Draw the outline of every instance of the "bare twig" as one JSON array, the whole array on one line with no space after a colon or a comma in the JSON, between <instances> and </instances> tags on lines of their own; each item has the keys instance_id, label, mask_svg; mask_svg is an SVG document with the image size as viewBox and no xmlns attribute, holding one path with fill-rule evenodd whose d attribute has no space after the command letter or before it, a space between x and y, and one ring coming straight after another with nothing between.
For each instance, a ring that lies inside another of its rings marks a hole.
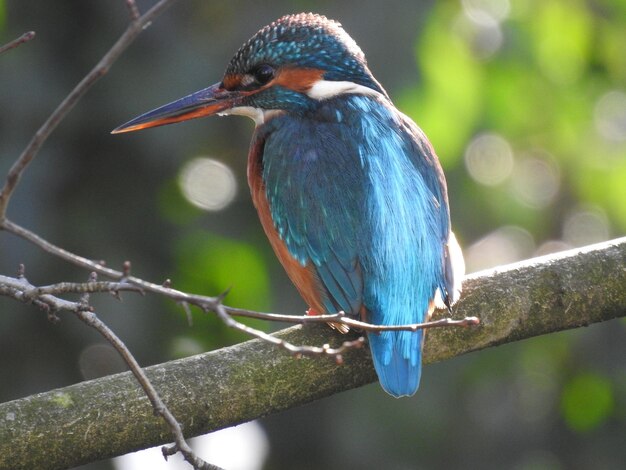
<instances>
[{"instance_id":1,"label":"bare twig","mask_svg":"<svg viewBox=\"0 0 626 470\"><path fill-rule=\"evenodd\" d=\"M466 317L460 320L456 320L449 318L444 318L439 320L413 324L403 325L375 325L363 322L347 317L342 316L338 322L359 330L371 332L394 331L416 331L425 329L447 327L462 327L475 326L481 323L477 317ZM332 323L337 323L334 319Z\"/></svg>"},{"instance_id":2,"label":"bare twig","mask_svg":"<svg viewBox=\"0 0 626 470\"><path fill-rule=\"evenodd\" d=\"M88 304L90 292L106 290L117 295L120 290L138 290L137 286L129 285L125 283L96 283L96 270L93 270L89 283L80 285L67 283L39 288L30 285L25 278L22 270L13 284L9 278L5 286L0 287L0 293L11 296L24 302L31 302L45 310L51 320L57 320L56 312L61 309L72 311L83 321L95 328L117 349L129 366L150 400L156 413L160 414L170 427L175 439L175 446L168 450L173 451L179 450L187 461L197 469L207 470L219 468L205 462L194 454L183 437L181 426L165 406L130 352L111 330L97 318L93 310ZM24 171L36 155L47 138L80 99L99 78L106 74L115 61L153 19L171 5L176 0L160 0L145 14L141 16L134 0L125 0L130 13L131 21L125 32L97 64L76 86L58 106L34 135L29 143L9 170L4 187L0 191L0 229L7 229L6 211L11 197ZM52 293L63 293L71 290L84 293L80 302L71 302L55 297ZM34 38L34 31L23 35L0 49L0 54ZM130 265L125 265L125 274L130 273ZM41 239L34 234L35 239Z\"/></svg>"},{"instance_id":3,"label":"bare twig","mask_svg":"<svg viewBox=\"0 0 626 470\"><path fill-rule=\"evenodd\" d=\"M258 312L250 310L224 306L229 315L273 321L302 324L313 323L325 323L342 324L357 330L371 332L394 331L415 331L423 329L447 327L464 327L478 325L481 321L476 317L468 317L458 320L448 318L422 323L399 325L376 325L357 320L348 316L343 312L321 315L311 315L299 316L270 313Z\"/></svg>"},{"instance_id":4,"label":"bare twig","mask_svg":"<svg viewBox=\"0 0 626 470\"><path fill-rule=\"evenodd\" d=\"M136 277L127 275L131 264L125 261L123 271L117 271L103 266L100 262L96 262L69 252L46 241L40 237L6 219L4 223L5 229L35 244L46 251L81 267L89 269L114 279L124 279L123 283L100 284L92 287L82 284L63 283L45 287L45 289L54 289L54 293L69 292L96 292L126 290L147 291L161 295L180 303L188 312L188 305L193 305L203 310L216 311L219 316L218 308L229 315L275 321L306 324L311 323L338 323L364 331L414 331L421 329L444 327L462 327L479 324L479 320L475 317L469 317L459 320L454 320L447 318L427 323L387 326L375 325L359 321L349 317L341 312L334 314L310 316L299 316L260 312L221 305L220 298L191 294L167 287L170 283L158 284L152 283ZM251 327L235 322L228 325L251 334ZM265 333L255 330L254 337L262 337Z\"/></svg>"},{"instance_id":5,"label":"bare twig","mask_svg":"<svg viewBox=\"0 0 626 470\"><path fill-rule=\"evenodd\" d=\"M78 101L91 87L98 79L105 75L113 64L122 53L154 18L177 0L161 0L143 15L133 20L118 40L91 71L85 76L58 106L39 129L8 172L6 182L0 193L0 221L4 219L10 198L18 183L25 168L29 165L51 133Z\"/></svg>"},{"instance_id":6,"label":"bare twig","mask_svg":"<svg viewBox=\"0 0 626 470\"><path fill-rule=\"evenodd\" d=\"M123 271L119 271L106 267L100 262L93 261L54 245L32 232L8 220L0 221L0 227L36 245L47 252L78 266L116 280L123 280L125 285L132 285L141 290L161 295L184 305L193 305L205 311L209 310L217 312L218 307L229 315L275 321L306 324L311 323L337 323L365 331L381 331L394 330L415 331L419 329L475 325L479 321L474 316L460 320L445 319L427 323L389 326L374 325L358 321L349 317L342 313L328 315L302 316L287 315L259 312L222 305L219 298L186 293L161 284L152 283L134 276L127 275L130 269L130 264L125 263ZM265 334L256 329L255 337Z\"/></svg>"},{"instance_id":7,"label":"bare twig","mask_svg":"<svg viewBox=\"0 0 626 470\"><path fill-rule=\"evenodd\" d=\"M166 448L169 456L179 450L184 457L196 470L219 470L219 468L204 461L195 455L187 443L182 432L182 427L166 406L139 364L121 339L103 322L99 319L93 309L88 303L88 294L92 292L104 292L112 290L137 290L136 286L120 283L98 282L94 272L87 283L61 283L44 287L37 287L33 285L23 276L15 278L0 275L0 295L4 295L25 303L33 303L48 312L68 311L75 314L80 320L96 330L116 349L128 366L150 401L155 413L161 416L166 422L171 431L175 441L174 445ZM85 293L79 302L73 302L54 296L50 293Z\"/></svg>"},{"instance_id":8,"label":"bare twig","mask_svg":"<svg viewBox=\"0 0 626 470\"><path fill-rule=\"evenodd\" d=\"M106 267L101 261L94 261L70 252L49 242L33 232L7 219L0 220L0 228L16 235L34 244L43 250L70 263L97 273L118 281L123 279L127 283L132 284L146 291L167 296L175 301L186 302L196 305L206 302L210 304L215 302L215 299L211 297L195 296L158 284L148 282L136 277L132 276L126 274L130 266L125 266L123 272Z\"/></svg>"},{"instance_id":9,"label":"bare twig","mask_svg":"<svg viewBox=\"0 0 626 470\"><path fill-rule=\"evenodd\" d=\"M164 456L171 455L179 450L187 462L188 462L197 470L220 470L220 467L215 466L206 462L197 456L192 450L186 441L183 434L181 425L168 409L136 360L125 345L109 327L96 316L95 312L88 309L80 309L75 312L82 321L98 331L118 352L129 366L131 371L148 397L156 414L160 415L166 422L174 437L176 443L172 446L163 448L174 449L170 454L166 454L164 449Z\"/></svg>"},{"instance_id":10,"label":"bare twig","mask_svg":"<svg viewBox=\"0 0 626 470\"><path fill-rule=\"evenodd\" d=\"M85 283L62 282L45 286L38 287L32 290L24 292L24 297L33 299L44 294L58 295L62 294L73 293L83 294L90 293L110 293L114 294L120 291L125 291L142 292L139 287L123 282L92 281Z\"/></svg>"},{"instance_id":11,"label":"bare twig","mask_svg":"<svg viewBox=\"0 0 626 470\"><path fill-rule=\"evenodd\" d=\"M353 341L345 341L339 348L331 348L327 343L321 347L313 346L296 346L275 336L266 333L243 324L234 320L227 312L224 306L218 303L214 308L215 312L222 321L228 326L248 334L249 335L275 345L286 350L295 357L310 356L333 356L339 364L342 362L341 354L352 348L360 348L365 342L365 338L361 337Z\"/></svg>"},{"instance_id":12,"label":"bare twig","mask_svg":"<svg viewBox=\"0 0 626 470\"><path fill-rule=\"evenodd\" d=\"M35 296L31 294L39 289L32 285L23 275L17 278L0 275L0 293L7 296L24 303L32 303L42 308L48 308L57 311L66 311L75 312L79 307L79 303L66 300L47 293L42 293Z\"/></svg>"},{"instance_id":13,"label":"bare twig","mask_svg":"<svg viewBox=\"0 0 626 470\"><path fill-rule=\"evenodd\" d=\"M8 43L0 47L0 55L14 48L18 47L18 46L31 40L35 37L36 33L34 31L30 31L23 34L19 37Z\"/></svg>"},{"instance_id":14,"label":"bare twig","mask_svg":"<svg viewBox=\"0 0 626 470\"><path fill-rule=\"evenodd\" d=\"M135 0L125 0L125 2L129 11L131 21L137 20L140 16L140 13L138 8L135 2Z\"/></svg>"}]
</instances>

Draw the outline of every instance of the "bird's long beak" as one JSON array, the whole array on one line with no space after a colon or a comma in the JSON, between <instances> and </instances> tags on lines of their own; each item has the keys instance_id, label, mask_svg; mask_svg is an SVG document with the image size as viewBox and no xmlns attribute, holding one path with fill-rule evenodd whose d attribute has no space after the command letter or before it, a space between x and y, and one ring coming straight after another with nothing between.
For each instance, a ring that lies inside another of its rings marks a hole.
<instances>
[{"instance_id":1,"label":"bird's long beak","mask_svg":"<svg viewBox=\"0 0 626 470\"><path fill-rule=\"evenodd\" d=\"M113 134L128 132L169 124L216 114L236 106L238 99L242 97L244 93L233 91L228 91L219 84L216 84L141 115L122 125L113 130Z\"/></svg>"}]
</instances>

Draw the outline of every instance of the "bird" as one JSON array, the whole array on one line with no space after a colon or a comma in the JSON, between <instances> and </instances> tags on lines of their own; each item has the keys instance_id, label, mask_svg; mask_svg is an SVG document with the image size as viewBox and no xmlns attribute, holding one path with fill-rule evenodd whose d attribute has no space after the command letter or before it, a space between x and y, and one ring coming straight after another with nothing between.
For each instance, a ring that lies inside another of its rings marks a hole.
<instances>
[{"instance_id":1,"label":"bird","mask_svg":"<svg viewBox=\"0 0 626 470\"><path fill-rule=\"evenodd\" d=\"M446 180L436 153L424 132L392 103L391 98L369 69L363 52L339 22L311 13L285 15L259 30L233 55L220 82L141 115L115 129L113 133L129 132L212 115L242 115L254 119L255 126L248 154L247 176L252 198L262 226L277 257L309 308L308 314L343 313L374 325L392 326L421 323L429 319L436 308L450 308L460 297L464 266L462 251L451 229ZM393 397L412 396L420 385L424 333L420 330L367 332L374 366L383 389Z\"/></svg>"}]
</instances>

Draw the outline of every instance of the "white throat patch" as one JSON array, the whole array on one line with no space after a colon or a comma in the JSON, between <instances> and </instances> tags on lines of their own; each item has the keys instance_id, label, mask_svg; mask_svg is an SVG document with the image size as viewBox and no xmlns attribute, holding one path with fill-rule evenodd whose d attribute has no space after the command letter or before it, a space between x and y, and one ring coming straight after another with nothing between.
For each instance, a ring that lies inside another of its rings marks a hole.
<instances>
[{"instance_id":1,"label":"white throat patch","mask_svg":"<svg viewBox=\"0 0 626 470\"><path fill-rule=\"evenodd\" d=\"M384 97L379 92L368 87L348 81L340 81L318 80L306 93L310 98L318 100L324 100L343 94L360 94L362 95Z\"/></svg>"},{"instance_id":2,"label":"white throat patch","mask_svg":"<svg viewBox=\"0 0 626 470\"><path fill-rule=\"evenodd\" d=\"M274 117L283 113L283 110L266 110L258 108L247 106L242 106L238 107L235 107L216 114L220 116L231 115L240 115L245 116L251 118L255 122L256 126L261 125L270 119Z\"/></svg>"}]
</instances>

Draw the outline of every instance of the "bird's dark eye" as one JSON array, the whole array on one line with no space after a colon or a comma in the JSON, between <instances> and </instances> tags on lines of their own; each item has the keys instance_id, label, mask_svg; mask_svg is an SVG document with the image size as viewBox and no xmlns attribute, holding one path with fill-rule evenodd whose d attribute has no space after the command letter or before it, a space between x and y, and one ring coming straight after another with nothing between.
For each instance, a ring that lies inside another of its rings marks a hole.
<instances>
[{"instance_id":1,"label":"bird's dark eye","mask_svg":"<svg viewBox=\"0 0 626 470\"><path fill-rule=\"evenodd\" d=\"M264 85L274 78L275 75L275 71L273 67L267 64L261 64L254 69L252 73L256 80L259 84Z\"/></svg>"}]
</instances>

